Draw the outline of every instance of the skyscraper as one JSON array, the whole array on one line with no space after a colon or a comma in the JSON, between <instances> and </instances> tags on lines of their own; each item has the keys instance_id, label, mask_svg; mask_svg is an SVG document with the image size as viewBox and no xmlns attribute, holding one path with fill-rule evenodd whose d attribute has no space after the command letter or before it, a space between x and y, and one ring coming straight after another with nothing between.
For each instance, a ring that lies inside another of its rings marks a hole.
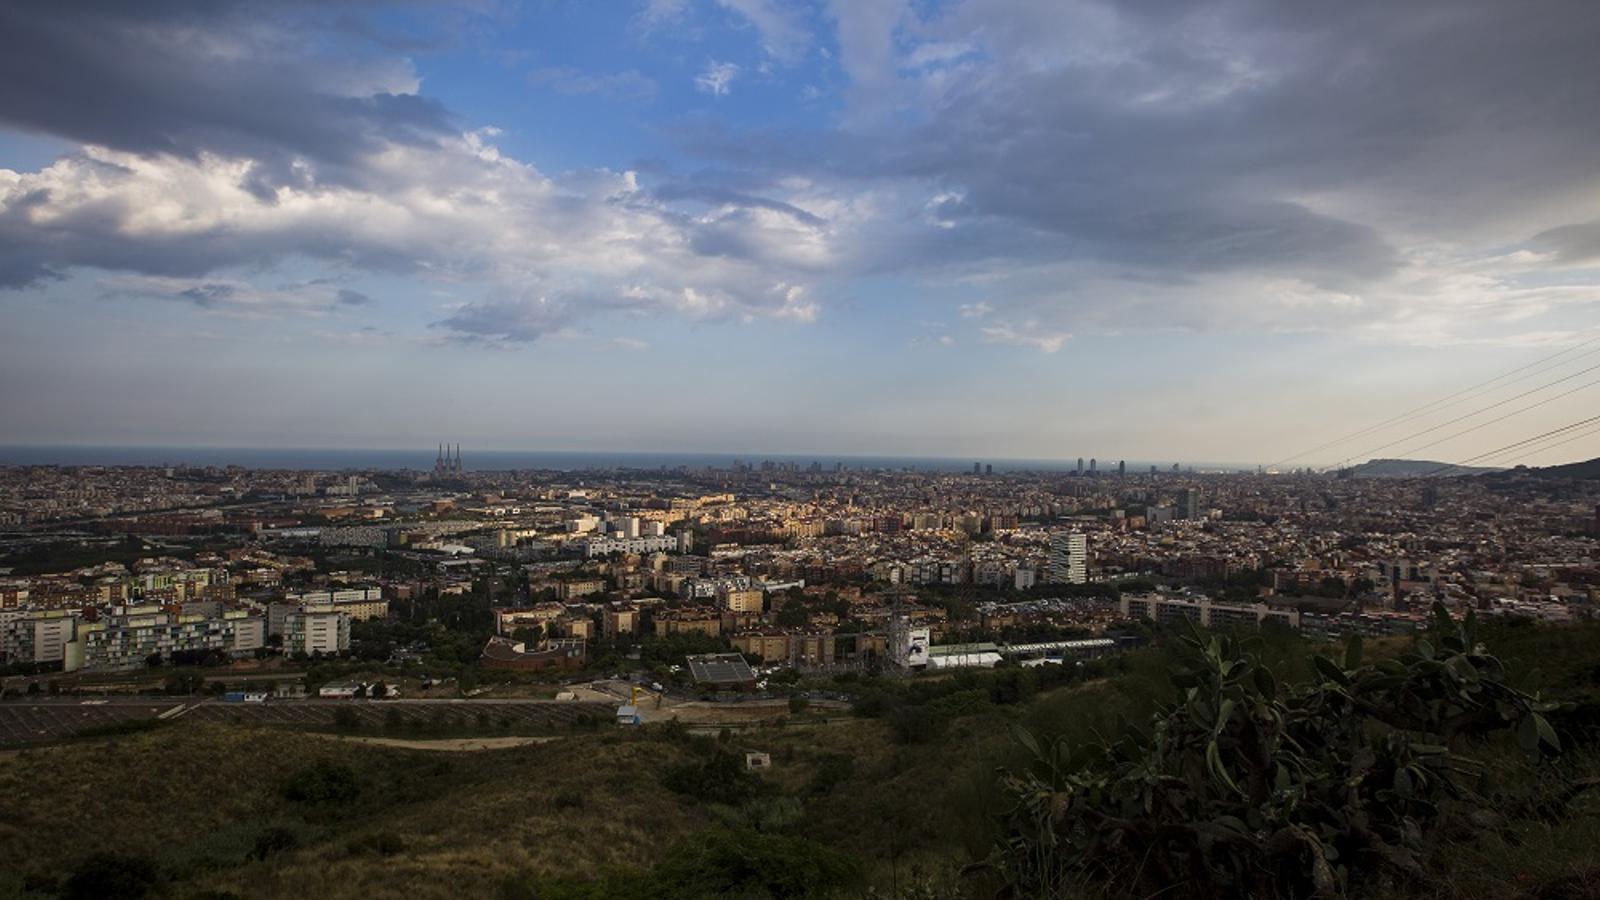
<instances>
[{"instance_id":1,"label":"skyscraper","mask_svg":"<svg viewBox=\"0 0 1600 900\"><path fill-rule=\"evenodd\" d=\"M1118 464L1118 477L1126 477L1126 460L1120 460Z\"/></svg>"},{"instance_id":2,"label":"skyscraper","mask_svg":"<svg viewBox=\"0 0 1600 900\"><path fill-rule=\"evenodd\" d=\"M1097 470L1097 461L1095 458L1091 458L1089 462L1089 474L1095 474Z\"/></svg>"},{"instance_id":3,"label":"skyscraper","mask_svg":"<svg viewBox=\"0 0 1600 900\"><path fill-rule=\"evenodd\" d=\"M1084 584L1087 579L1087 542L1084 533L1063 531L1051 535L1046 574L1049 582L1059 584Z\"/></svg>"},{"instance_id":4,"label":"skyscraper","mask_svg":"<svg viewBox=\"0 0 1600 900\"><path fill-rule=\"evenodd\" d=\"M1076 470L1079 475L1083 475L1085 465L1084 458L1080 457L1077 460L1077 466Z\"/></svg>"},{"instance_id":5,"label":"skyscraper","mask_svg":"<svg viewBox=\"0 0 1600 900\"><path fill-rule=\"evenodd\" d=\"M1199 496L1198 491L1192 488L1185 488L1178 493L1178 517L1182 519L1192 519L1199 518Z\"/></svg>"}]
</instances>

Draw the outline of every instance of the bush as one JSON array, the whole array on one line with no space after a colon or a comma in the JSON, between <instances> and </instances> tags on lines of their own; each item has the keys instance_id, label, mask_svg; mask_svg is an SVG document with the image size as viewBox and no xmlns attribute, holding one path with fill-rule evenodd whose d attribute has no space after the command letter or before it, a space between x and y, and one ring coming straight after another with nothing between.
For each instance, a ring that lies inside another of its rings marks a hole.
<instances>
[{"instance_id":1,"label":"bush","mask_svg":"<svg viewBox=\"0 0 1600 900\"><path fill-rule=\"evenodd\" d=\"M853 757L843 754L830 753L817 758L812 777L804 789L804 794L816 796L829 793L853 776L855 769L855 761Z\"/></svg>"},{"instance_id":2,"label":"bush","mask_svg":"<svg viewBox=\"0 0 1600 900\"><path fill-rule=\"evenodd\" d=\"M693 759L663 769L662 782L669 790L711 803L736 804L758 793L761 786L760 780L746 770L742 755L717 746L707 757Z\"/></svg>"},{"instance_id":3,"label":"bush","mask_svg":"<svg viewBox=\"0 0 1600 900\"><path fill-rule=\"evenodd\" d=\"M891 711L887 717L887 722L896 741L902 744L923 744L931 742L943 733L948 721L927 706L901 706Z\"/></svg>"},{"instance_id":4,"label":"bush","mask_svg":"<svg viewBox=\"0 0 1600 900\"><path fill-rule=\"evenodd\" d=\"M293 831L281 826L273 826L262 831L255 840L248 858L258 860L264 860L273 855L292 849L298 845L297 835Z\"/></svg>"},{"instance_id":5,"label":"bush","mask_svg":"<svg viewBox=\"0 0 1600 900\"><path fill-rule=\"evenodd\" d=\"M83 860L66 880L60 896L65 900L137 900L155 892L161 884L161 878L154 864L144 858L114 853L97 853Z\"/></svg>"},{"instance_id":6,"label":"bush","mask_svg":"<svg viewBox=\"0 0 1600 900\"><path fill-rule=\"evenodd\" d=\"M1421 876L1452 804L1491 816L1473 790L1483 767L1451 750L1461 739L1514 730L1524 751L1536 759L1559 752L1559 740L1542 713L1553 707L1508 686L1500 662L1477 645L1473 615L1458 626L1436 605L1434 641L1423 640L1401 658L1363 665L1360 641L1351 642L1341 662L1314 656L1315 678L1293 689L1281 688L1272 672L1231 638L1188 637L1181 669L1171 677L1180 699L1160 706L1147 733L1131 730L1116 741L1073 747L1062 739L1042 744L1024 730L1015 735L1032 762L1001 780L1014 805L1001 817L1006 836L989 860L1017 896L1062 897L1086 880L1120 884L1132 893L1189 896L1329 897L1365 893L1384 882Z\"/></svg>"},{"instance_id":7,"label":"bush","mask_svg":"<svg viewBox=\"0 0 1600 900\"><path fill-rule=\"evenodd\" d=\"M282 789L283 795L290 801L312 805L323 805L347 803L356 799L361 793L361 787L355 771L347 765L323 761L296 772Z\"/></svg>"},{"instance_id":8,"label":"bush","mask_svg":"<svg viewBox=\"0 0 1600 900\"><path fill-rule=\"evenodd\" d=\"M769 897L779 899L826 895L855 885L861 874L856 863L847 856L809 840L778 835L714 830L700 833L674 846L653 872L651 880L661 896L675 898L736 897Z\"/></svg>"}]
</instances>

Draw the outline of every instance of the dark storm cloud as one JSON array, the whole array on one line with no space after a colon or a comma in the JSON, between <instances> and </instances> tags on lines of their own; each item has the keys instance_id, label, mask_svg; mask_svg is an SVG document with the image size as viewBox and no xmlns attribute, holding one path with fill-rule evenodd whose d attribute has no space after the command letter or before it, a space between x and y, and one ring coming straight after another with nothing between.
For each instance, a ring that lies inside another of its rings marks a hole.
<instances>
[{"instance_id":1,"label":"dark storm cloud","mask_svg":"<svg viewBox=\"0 0 1600 900\"><path fill-rule=\"evenodd\" d=\"M877 36L883 46L903 46L913 39L977 44L982 53L932 73L901 70L887 79L870 52L853 61L849 48L873 44L871 33L842 40L854 116L833 132L717 132L694 122L683 143L740 171L765 171L775 180L800 172L868 184L891 179L918 179L950 193L928 210L968 243L926 231L902 251L931 264L986 258L1012 235L1018 257L1034 260L1087 260L1192 273L1244 271L1291 275L1340 291L1385 276L1400 264L1399 252L1379 221L1445 239L1503 229L1491 239L1522 240L1535 229L1517 232L1516 215L1594 178L1600 158L1600 8L1588 0L1553 0L1524 4L1474 0L1310 4L1241 0L1206 3L1017 1L955 3L929 22L905 13L895 34ZM1323 209L1318 199L1332 195L1345 202Z\"/></svg>"},{"instance_id":2,"label":"dark storm cloud","mask_svg":"<svg viewBox=\"0 0 1600 900\"><path fill-rule=\"evenodd\" d=\"M1563 263L1578 264L1600 262L1600 221L1580 224L1566 225L1544 231L1534 237L1533 245L1554 251L1558 260Z\"/></svg>"},{"instance_id":3,"label":"dark storm cloud","mask_svg":"<svg viewBox=\"0 0 1600 900\"><path fill-rule=\"evenodd\" d=\"M193 158L204 152L255 159L257 188L265 193L273 180L290 180L291 160L302 158L319 164L322 180L356 179L360 173L352 164L363 154L388 142L421 143L434 140L450 131L450 115L436 102L385 86L405 79L397 61L371 53L370 37L359 28L361 4L272 3L270 7L239 2L55 2L22 0L0 5L0 123L20 129L141 154L169 154Z\"/></svg>"}]
</instances>

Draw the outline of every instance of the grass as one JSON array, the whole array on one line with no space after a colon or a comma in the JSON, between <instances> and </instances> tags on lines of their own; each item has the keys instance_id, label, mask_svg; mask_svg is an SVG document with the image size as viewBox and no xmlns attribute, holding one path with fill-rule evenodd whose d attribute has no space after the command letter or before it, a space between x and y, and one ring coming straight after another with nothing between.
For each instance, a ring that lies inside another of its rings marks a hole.
<instances>
[{"instance_id":1,"label":"grass","mask_svg":"<svg viewBox=\"0 0 1600 900\"><path fill-rule=\"evenodd\" d=\"M720 880L742 867L812 872L821 885L844 857L853 885L823 896L890 896L918 884L918 898L978 896L993 886L958 874L991 847L1001 803L993 773L1020 762L1010 726L1081 741L1112 734L1171 696L1169 657L1147 649L1098 668L1103 676L1032 695L1015 676L951 678L936 685L884 683L877 718L759 728L718 737L694 737L675 724L581 732L547 743L502 750L448 754L339 742L272 728L181 720L157 729L17 752L0 759L0 860L0 897L50 897L91 852L110 849L155 863L166 897L460 898L698 896L721 890L725 896L792 896L794 881L760 884ZM1571 815L1555 823L1524 821L1464 830L1441 849L1426 884L1394 885L1394 898L1600 896L1600 872L1590 860L1600 833L1600 793L1575 802ZM1585 696L1600 661L1600 627L1491 631L1487 639L1523 685ZM720 752L767 751L774 762L749 795L721 803L672 791L667 773ZM1528 765L1509 744L1468 747L1501 780L1500 797L1551 776ZM1290 671L1304 671L1318 646L1270 638L1259 651ZM1571 776L1600 775L1600 757L1580 749L1562 762ZM926 733L895 722L898 708L930 717Z\"/></svg>"}]
</instances>

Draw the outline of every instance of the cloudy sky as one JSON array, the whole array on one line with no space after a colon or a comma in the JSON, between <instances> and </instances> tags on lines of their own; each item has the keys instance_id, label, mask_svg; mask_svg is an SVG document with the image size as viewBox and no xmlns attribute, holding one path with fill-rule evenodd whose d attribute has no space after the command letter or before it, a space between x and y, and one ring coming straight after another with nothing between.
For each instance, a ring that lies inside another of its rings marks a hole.
<instances>
[{"instance_id":1,"label":"cloudy sky","mask_svg":"<svg viewBox=\"0 0 1600 900\"><path fill-rule=\"evenodd\" d=\"M1258 0L694 0L423 3L14 0L0 14L0 443L429 448L442 439L481 449L588 449L1275 461L1571 347L1519 385L1304 458L1331 462L1401 439L1378 454L1460 460L1600 411L1599 372L1406 441L1408 435L1600 363L1583 342L1600 335L1600 18L1592 0L1350 0L1333 4ZM1519 461L1600 456L1599 435Z\"/></svg>"}]
</instances>

